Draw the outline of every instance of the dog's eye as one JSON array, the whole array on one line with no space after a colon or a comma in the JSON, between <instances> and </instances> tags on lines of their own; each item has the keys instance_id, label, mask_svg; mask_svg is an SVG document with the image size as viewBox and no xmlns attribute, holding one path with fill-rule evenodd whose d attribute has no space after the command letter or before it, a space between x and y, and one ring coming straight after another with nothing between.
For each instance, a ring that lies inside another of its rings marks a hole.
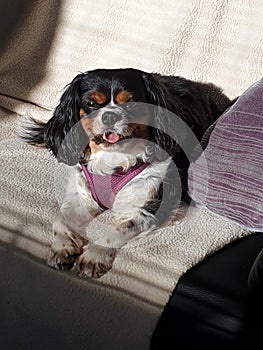
<instances>
[{"instance_id":1,"label":"dog's eye","mask_svg":"<svg viewBox=\"0 0 263 350\"><path fill-rule=\"evenodd\" d=\"M94 101L90 100L89 99L86 103L87 107L93 108L96 107L96 103Z\"/></svg>"}]
</instances>

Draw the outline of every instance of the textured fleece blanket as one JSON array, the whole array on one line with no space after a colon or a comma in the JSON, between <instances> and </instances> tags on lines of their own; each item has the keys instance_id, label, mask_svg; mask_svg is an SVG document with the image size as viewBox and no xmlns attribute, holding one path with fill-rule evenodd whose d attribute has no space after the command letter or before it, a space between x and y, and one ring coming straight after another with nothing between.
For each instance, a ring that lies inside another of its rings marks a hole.
<instances>
[{"instance_id":1,"label":"textured fleece blanket","mask_svg":"<svg viewBox=\"0 0 263 350\"><path fill-rule=\"evenodd\" d=\"M119 0L93 1L76 0L58 1L24 1L24 7L10 11L10 26L4 26L4 20L0 25L1 30L8 28L1 46L0 73L0 239L26 251L42 260L46 258L51 240L51 224L62 197L67 171L65 166L57 164L48 151L25 145L17 139L15 131L17 124L26 114L41 119L48 119L64 87L78 72L96 68L133 67L148 71L181 75L194 79L211 81L221 86L230 97L236 96L260 77L262 66L262 22L263 4L260 0L252 2L239 0L219 2L215 0L210 2L189 0L169 1L152 0L131 2ZM129 243L118 252L113 269L96 282L96 293L87 302L94 304L107 315L108 306L106 295L113 289L123 296L111 299L114 304L124 297L128 306L126 313L127 326L120 327L117 318L105 317L99 337L112 333L113 349L148 349L152 332L179 278L185 271L208 255L233 240L250 233L222 217L209 213L206 209L190 207L179 220L149 236L143 236ZM88 288L93 289L95 282L87 280ZM92 330L90 337L97 337Z\"/></svg>"}]
</instances>

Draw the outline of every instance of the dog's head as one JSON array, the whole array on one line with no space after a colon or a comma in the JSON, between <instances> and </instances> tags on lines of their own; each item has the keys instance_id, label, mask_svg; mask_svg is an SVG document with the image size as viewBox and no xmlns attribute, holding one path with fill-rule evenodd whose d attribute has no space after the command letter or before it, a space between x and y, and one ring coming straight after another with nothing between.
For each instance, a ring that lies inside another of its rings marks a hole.
<instances>
[{"instance_id":1,"label":"dog's head","mask_svg":"<svg viewBox=\"0 0 263 350\"><path fill-rule=\"evenodd\" d=\"M145 82L145 75L140 71L129 69L123 70L98 70L87 73L79 84L80 105L76 109L79 116L80 123L88 138L88 147L85 152L85 156L89 158L89 154L94 158L96 153L100 151L115 152L136 153L140 151L138 145L148 138L148 127L150 115L146 103L149 103L148 91Z\"/></svg>"},{"instance_id":2,"label":"dog's head","mask_svg":"<svg viewBox=\"0 0 263 350\"><path fill-rule=\"evenodd\" d=\"M160 126L162 122L157 110L149 110L148 105L165 107L164 90L159 85L155 75L134 69L99 69L77 75L63 93L51 119L44 125L38 125L31 134L31 143L42 143L52 151L59 161L71 165L77 164L81 160L88 161L100 151L109 152L127 152L136 156L145 152L147 140L158 144Z\"/></svg>"}]
</instances>

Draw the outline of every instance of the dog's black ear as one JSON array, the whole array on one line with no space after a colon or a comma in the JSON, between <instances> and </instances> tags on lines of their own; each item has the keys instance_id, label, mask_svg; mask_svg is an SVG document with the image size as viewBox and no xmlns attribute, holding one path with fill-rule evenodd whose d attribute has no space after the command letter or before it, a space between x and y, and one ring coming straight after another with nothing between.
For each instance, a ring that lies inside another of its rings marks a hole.
<instances>
[{"instance_id":1,"label":"dog's black ear","mask_svg":"<svg viewBox=\"0 0 263 350\"><path fill-rule=\"evenodd\" d=\"M33 145L43 146L50 149L59 162L62 162L69 165L73 165L77 164L88 143L88 139L79 121L80 99L80 85L84 74L78 74L67 87L60 99L60 101L53 114L52 118L47 123L32 118L21 125L20 137L26 142Z\"/></svg>"},{"instance_id":2,"label":"dog's black ear","mask_svg":"<svg viewBox=\"0 0 263 350\"><path fill-rule=\"evenodd\" d=\"M42 121L34 119L35 118L30 117L20 123L18 129L18 134L20 138L24 141L29 144L34 145L45 147L44 139L44 135L46 127L46 123Z\"/></svg>"},{"instance_id":3,"label":"dog's black ear","mask_svg":"<svg viewBox=\"0 0 263 350\"><path fill-rule=\"evenodd\" d=\"M176 132L174 124L175 122L169 110L169 102L170 96L169 92L166 87L162 82L162 76L158 74L144 74L143 79L145 84L149 106L150 113L152 116L150 123L151 136L151 141L157 145L157 149L162 150L171 155L175 153L175 149L178 146L177 141L177 137L175 133Z\"/></svg>"},{"instance_id":4,"label":"dog's black ear","mask_svg":"<svg viewBox=\"0 0 263 350\"><path fill-rule=\"evenodd\" d=\"M88 142L87 137L79 121L80 99L80 85L83 78L83 74L78 74L68 86L62 95L59 103L55 110L51 119L47 123L44 132L44 142L47 148L49 148L57 158L58 161L71 165L77 164L83 151L86 147Z\"/></svg>"}]
</instances>

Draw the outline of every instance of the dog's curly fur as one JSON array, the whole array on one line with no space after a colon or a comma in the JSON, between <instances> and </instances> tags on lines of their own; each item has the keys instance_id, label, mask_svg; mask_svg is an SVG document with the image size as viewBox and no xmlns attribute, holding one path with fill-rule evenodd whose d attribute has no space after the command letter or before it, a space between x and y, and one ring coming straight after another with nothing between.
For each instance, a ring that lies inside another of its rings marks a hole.
<instances>
[{"instance_id":1,"label":"dog's curly fur","mask_svg":"<svg viewBox=\"0 0 263 350\"><path fill-rule=\"evenodd\" d=\"M191 155L206 130L233 102L214 84L196 82L177 76L165 76L133 69L100 69L77 75L63 93L51 119L46 123L34 120L23 136L28 143L42 145L51 150L58 161L72 166L72 174L65 199L53 225L55 240L51 248L53 253L48 263L57 269L71 268L81 276L99 277L111 268L117 249L123 246L126 242L139 234L162 224L177 207L181 200L188 201L187 188L187 171ZM82 171L84 165L93 174L100 174L103 178L114 174L121 168L125 174L139 162L150 163L118 192L111 207L107 208L95 199ZM94 238L89 228L90 220L106 211L112 225L103 236Z\"/></svg>"}]
</instances>

